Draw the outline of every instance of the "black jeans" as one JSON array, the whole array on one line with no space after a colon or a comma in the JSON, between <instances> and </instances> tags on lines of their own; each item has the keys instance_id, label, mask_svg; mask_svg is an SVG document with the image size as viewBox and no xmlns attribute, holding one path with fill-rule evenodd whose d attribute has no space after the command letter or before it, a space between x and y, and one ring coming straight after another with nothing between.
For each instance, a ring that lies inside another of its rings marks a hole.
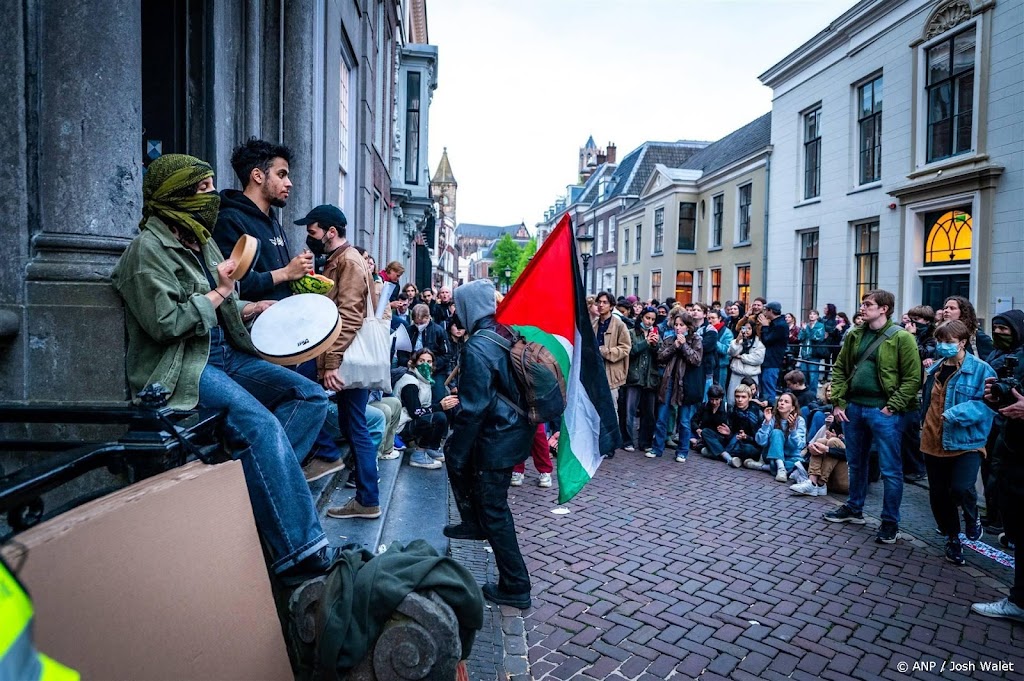
<instances>
[{"instance_id":1,"label":"black jeans","mask_svg":"<svg viewBox=\"0 0 1024 681\"><path fill-rule=\"evenodd\" d=\"M1018 554L1015 561L1015 579L1009 593L1009 600L1020 607L1024 608L1024 563L1019 554L1019 548L1024 538L1024 454L1020 450L1020 444L1016 444L1016 451L1011 451L1001 436L993 452L1002 463L998 482L1004 528L1008 538L1018 546Z\"/></svg>"},{"instance_id":2,"label":"black jeans","mask_svg":"<svg viewBox=\"0 0 1024 681\"><path fill-rule=\"evenodd\" d=\"M463 523L480 527L491 546L499 576L499 587L507 593L528 594L531 588L529 574L519 547L513 517L508 504L508 492L511 481L512 468L488 470L477 470L471 461L459 461L448 455L445 461L450 483Z\"/></svg>"},{"instance_id":3,"label":"black jeans","mask_svg":"<svg viewBox=\"0 0 1024 681\"><path fill-rule=\"evenodd\" d=\"M960 525L957 509L961 506L967 530L973 527L977 519L976 496L974 490L979 471L981 455L976 450L958 456L948 457L925 456L925 461L929 484L929 495L933 514L940 530L948 537L957 537L960 532Z\"/></svg>"},{"instance_id":4,"label":"black jeans","mask_svg":"<svg viewBox=\"0 0 1024 681\"><path fill-rule=\"evenodd\" d=\"M420 416L414 417L408 426L410 438L415 440L421 449L439 449L442 440L448 429L448 422L444 412L434 412Z\"/></svg>"},{"instance_id":5,"label":"black jeans","mask_svg":"<svg viewBox=\"0 0 1024 681\"><path fill-rule=\"evenodd\" d=\"M1000 475L1003 464L1002 460L1004 449L997 446L1001 429L998 424L994 424L988 439L986 449L988 456L982 461L981 470L986 506L986 514L990 525L997 526L1003 526L1002 517L1003 513L1002 504L1002 486L1000 482Z\"/></svg>"}]
</instances>

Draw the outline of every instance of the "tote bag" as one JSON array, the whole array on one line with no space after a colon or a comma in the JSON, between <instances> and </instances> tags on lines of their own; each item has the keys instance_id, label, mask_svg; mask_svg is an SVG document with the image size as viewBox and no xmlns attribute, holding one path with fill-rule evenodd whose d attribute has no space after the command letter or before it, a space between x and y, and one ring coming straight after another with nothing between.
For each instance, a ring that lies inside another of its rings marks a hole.
<instances>
[{"instance_id":1,"label":"tote bag","mask_svg":"<svg viewBox=\"0 0 1024 681\"><path fill-rule=\"evenodd\" d=\"M366 316L361 327L356 333L354 339L344 354L339 371L339 375L346 389L363 388L391 392L390 359L390 322L375 316L370 292L373 282L367 278L367 289Z\"/></svg>"}]
</instances>

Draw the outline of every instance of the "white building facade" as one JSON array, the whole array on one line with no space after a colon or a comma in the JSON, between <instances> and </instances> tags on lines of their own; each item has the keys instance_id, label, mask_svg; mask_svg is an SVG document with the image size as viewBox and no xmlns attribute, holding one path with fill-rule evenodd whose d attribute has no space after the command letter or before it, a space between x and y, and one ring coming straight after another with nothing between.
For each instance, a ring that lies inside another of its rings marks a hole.
<instances>
[{"instance_id":1,"label":"white building facade","mask_svg":"<svg viewBox=\"0 0 1024 681\"><path fill-rule=\"evenodd\" d=\"M1024 191L1024 4L1010 0L864 0L759 78L774 91L768 225L767 294L792 312L820 309L828 302L853 316L863 292L879 287L896 293L898 313L920 303L940 306L948 295L967 295L983 319L1024 301L1024 275L1020 272L1024 250Z\"/></svg>"}]
</instances>

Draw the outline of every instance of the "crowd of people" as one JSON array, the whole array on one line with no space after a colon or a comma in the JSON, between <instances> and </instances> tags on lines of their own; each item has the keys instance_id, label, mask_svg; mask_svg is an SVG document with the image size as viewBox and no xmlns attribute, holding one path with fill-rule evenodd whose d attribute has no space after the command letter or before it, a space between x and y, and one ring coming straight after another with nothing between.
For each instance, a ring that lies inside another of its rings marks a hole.
<instances>
[{"instance_id":1,"label":"crowd of people","mask_svg":"<svg viewBox=\"0 0 1024 681\"><path fill-rule=\"evenodd\" d=\"M501 579L483 590L492 602L527 607L531 588L507 501L508 486L524 484L524 460L532 456L541 488L552 486L551 447L558 435L527 421L507 350L515 332L494 321L498 295L488 280L435 290L400 283L406 269L397 261L378 269L372 254L347 241L347 218L335 205L316 206L295 223L306 228L305 249L293 248L273 209L285 206L291 187L288 148L252 138L234 150L232 166L243 189L215 192L212 167L191 156L167 155L150 164L144 180L143 222L112 276L125 303L129 343L127 371L133 391L158 382L171 391L171 407L220 409L226 446L242 462L258 527L269 549L271 571L286 585L325 573L341 556L324 535L306 483L349 467L355 495L346 505L327 509L328 516L355 520L381 517L377 461L409 454L409 466L430 470L445 466L462 521L444 528L448 537L490 541ZM946 559L963 566L962 538L976 542L988 526L1008 549L1020 538L1020 502L1024 481L1020 453L1024 398L1011 387L1024 370L1024 313L1014 309L991 318L992 337L983 332L971 301L953 295L939 311L916 305L894 323L895 298L884 289L866 293L853 320L830 304L800 321L766 298L711 304L617 298L605 291L588 300L593 328L619 422L624 451L657 460L669 450L680 465L695 453L770 475L799 495L849 494L846 503L823 515L828 522L861 524L869 480L883 480L882 522L875 539L887 545L898 541L903 482L927 476L937 531L946 537ZM342 328L335 341L314 359L289 369L261 359L248 332L254 319L293 294L290 283L319 272L335 283L325 295L336 305ZM387 390L346 386L341 369L364 320L377 314L389 320L391 380ZM1021 570L1009 600L974 606L980 614L1024 619ZM243 234L262 244L250 271L235 283L232 249ZM981 471L988 515L981 518L973 485ZM350 459L342 461L340 440L349 443Z\"/></svg>"}]
</instances>

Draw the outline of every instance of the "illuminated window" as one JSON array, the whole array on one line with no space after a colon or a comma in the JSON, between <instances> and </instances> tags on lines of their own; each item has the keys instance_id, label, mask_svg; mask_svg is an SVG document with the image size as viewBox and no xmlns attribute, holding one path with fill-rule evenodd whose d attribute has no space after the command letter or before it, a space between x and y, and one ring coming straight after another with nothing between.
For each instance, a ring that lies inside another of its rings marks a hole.
<instances>
[{"instance_id":1,"label":"illuminated window","mask_svg":"<svg viewBox=\"0 0 1024 681\"><path fill-rule=\"evenodd\" d=\"M737 299L743 302L745 306L749 306L750 300L750 265L742 265L737 267Z\"/></svg>"},{"instance_id":2,"label":"illuminated window","mask_svg":"<svg viewBox=\"0 0 1024 681\"><path fill-rule=\"evenodd\" d=\"M687 271L677 271L675 286L675 298L677 302L684 305L693 302L693 285L694 281L693 272Z\"/></svg>"},{"instance_id":3,"label":"illuminated window","mask_svg":"<svg viewBox=\"0 0 1024 681\"><path fill-rule=\"evenodd\" d=\"M721 301L722 272L721 268L716 268L711 270L711 295L712 301Z\"/></svg>"},{"instance_id":4,"label":"illuminated window","mask_svg":"<svg viewBox=\"0 0 1024 681\"><path fill-rule=\"evenodd\" d=\"M963 207L947 211L926 214L926 223L930 225L925 244L924 263L928 266L969 263L971 259L972 241L972 217Z\"/></svg>"}]
</instances>

